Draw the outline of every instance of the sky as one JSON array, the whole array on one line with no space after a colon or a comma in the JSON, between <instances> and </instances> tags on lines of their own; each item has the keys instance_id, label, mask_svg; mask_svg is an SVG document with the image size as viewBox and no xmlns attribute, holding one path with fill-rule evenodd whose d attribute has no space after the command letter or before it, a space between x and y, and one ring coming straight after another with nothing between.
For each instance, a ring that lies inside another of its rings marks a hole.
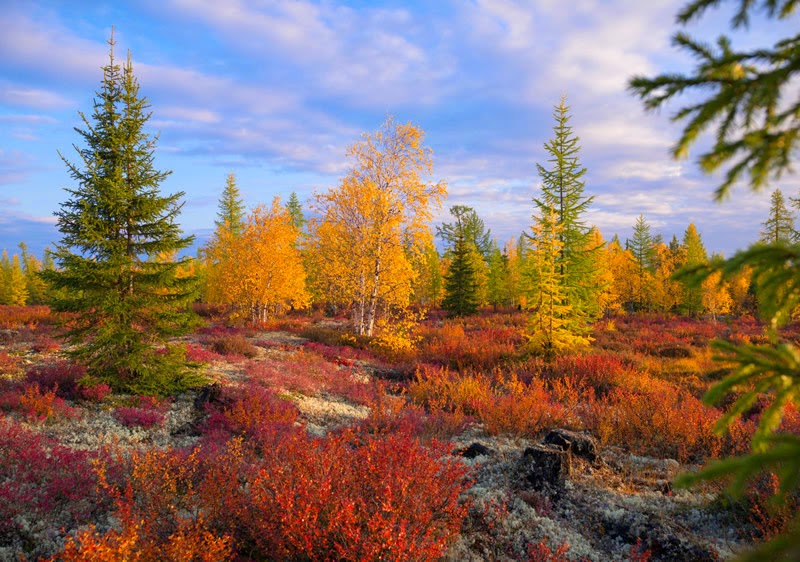
<instances>
[{"instance_id":1,"label":"sky","mask_svg":"<svg viewBox=\"0 0 800 562\"><path fill-rule=\"evenodd\" d=\"M448 220L450 205L471 205L501 244L529 227L540 185L536 164L546 164L544 145L552 135L554 105L566 94L574 132L580 139L580 161L587 168L585 193L595 198L585 218L608 238L617 233L624 242L640 213L667 241L695 222L709 251L732 253L755 241L769 208L769 190L756 195L738 186L729 202L713 203L712 192L722 179L701 174L695 164L698 148L687 160L673 161L668 152L681 130L669 120L677 105L649 114L626 88L631 76L690 69L691 59L671 46L675 15L685 0L420 0L416 1L322 0L144 0L127 2L0 0L0 247L13 253L21 240L37 255L60 237L53 214L75 186L60 156L76 163L81 111L89 115L108 59L108 40L113 25L118 59L130 51L141 94L150 100L152 115L146 128L158 137L155 167L173 172L161 185L163 193L185 192L180 224L202 244L212 231L219 197L231 171L249 207L297 192L307 211L312 195L334 187L348 170L347 147L379 127L388 115L420 126L433 153L433 180L447 180L448 197L433 224ZM747 45L770 45L797 22L777 24L757 18L737 39ZM685 29L709 42L728 29L731 6L725 6ZM786 195L798 196L800 181L796 175L785 177L779 186Z\"/></svg>"}]
</instances>

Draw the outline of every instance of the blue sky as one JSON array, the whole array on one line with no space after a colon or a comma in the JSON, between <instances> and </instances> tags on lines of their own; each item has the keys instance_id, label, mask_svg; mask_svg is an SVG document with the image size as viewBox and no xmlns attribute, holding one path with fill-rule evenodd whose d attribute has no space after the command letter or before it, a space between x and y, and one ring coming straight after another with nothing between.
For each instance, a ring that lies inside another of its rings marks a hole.
<instances>
[{"instance_id":1,"label":"blue sky","mask_svg":"<svg viewBox=\"0 0 800 562\"><path fill-rule=\"evenodd\" d=\"M501 243L529 226L539 183L535 164L547 160L543 145L552 134L552 106L566 93L587 169L586 193L596 198L587 218L607 236L628 237L638 214L644 214L656 233L681 236L689 222L696 222L708 249L729 254L755 240L768 208L769 192L754 195L739 187L732 200L719 206L710 200L719 178L701 176L692 160L674 162L667 153L679 130L669 122L669 111L647 114L625 88L630 75L688 68L690 59L670 46L675 14L684 1L638 0L522 0L348 1L142 0L137 2L0 0L0 248L14 249L23 240L37 253L58 237L53 216L71 183L58 151L74 161L80 110L88 114L108 56L106 41L114 24L118 57L130 49L143 94L151 100L153 115L148 128L160 134L156 166L174 172L162 185L164 193L186 192L182 227L202 241L212 228L218 198L229 172L234 172L249 207L295 191L302 201L336 184L348 168L345 151L365 131L375 130L388 114L421 126L434 153L434 178L447 180L450 194L436 221L446 220L449 205L472 205ZM769 44L791 27L757 20L740 40L756 45ZM725 6L688 30L710 41L728 27ZM788 195L798 195L797 176L785 178L779 187Z\"/></svg>"}]
</instances>

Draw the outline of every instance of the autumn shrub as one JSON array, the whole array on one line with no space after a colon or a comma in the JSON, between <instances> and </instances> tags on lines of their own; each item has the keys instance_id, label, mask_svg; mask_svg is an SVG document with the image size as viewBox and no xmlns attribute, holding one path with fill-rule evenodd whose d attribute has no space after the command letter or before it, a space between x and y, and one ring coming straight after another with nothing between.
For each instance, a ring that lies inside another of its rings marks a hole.
<instances>
[{"instance_id":1,"label":"autumn shrub","mask_svg":"<svg viewBox=\"0 0 800 562\"><path fill-rule=\"evenodd\" d=\"M126 427L141 427L146 429L158 426L162 426L165 420L165 414L157 410L148 408L122 406L115 409L113 415L116 420L122 425Z\"/></svg>"},{"instance_id":2,"label":"autumn shrub","mask_svg":"<svg viewBox=\"0 0 800 562\"><path fill-rule=\"evenodd\" d=\"M57 386L50 390L44 390L36 384L30 384L19 389L7 392L0 401L0 408L9 411L15 410L19 412L29 421L52 421L56 419L68 419L80 417L80 411L68 405L65 400L57 396Z\"/></svg>"},{"instance_id":3,"label":"autumn shrub","mask_svg":"<svg viewBox=\"0 0 800 562\"><path fill-rule=\"evenodd\" d=\"M20 356L10 354L6 351L0 351L0 376L10 377L14 377L20 374L23 370Z\"/></svg>"},{"instance_id":4,"label":"autumn shrub","mask_svg":"<svg viewBox=\"0 0 800 562\"><path fill-rule=\"evenodd\" d=\"M439 328L427 326L420 329L419 360L460 370L470 368L478 370L490 370L516 357L522 340L520 331L511 327L495 327L490 325L470 330L465 329L464 321L446 320Z\"/></svg>"},{"instance_id":5,"label":"autumn shrub","mask_svg":"<svg viewBox=\"0 0 800 562\"><path fill-rule=\"evenodd\" d=\"M664 383L658 388L649 391L615 388L605 397L596 402L591 412L586 415L584 422L603 442L623 446L637 454L674 458L681 462L697 462L706 458L718 456L723 451L724 439L713 432L714 424L719 417L718 411L705 405L688 392Z\"/></svg>"},{"instance_id":6,"label":"autumn shrub","mask_svg":"<svg viewBox=\"0 0 800 562\"><path fill-rule=\"evenodd\" d=\"M216 361L221 361L225 359L223 355L195 344L186 344L186 360L195 363L212 363Z\"/></svg>"},{"instance_id":7,"label":"autumn shrub","mask_svg":"<svg viewBox=\"0 0 800 562\"><path fill-rule=\"evenodd\" d=\"M214 562L232 559L231 539L224 535L215 535L209 529L202 515L198 513L200 505L193 491L199 477L197 453L186 453L182 451L152 449L143 451L133 451L125 463L129 469L126 483L110 480L102 465L98 467L99 488L114 504L115 527L103 534L93 526L68 539L62 551L48 560L55 562L74 562L83 561L110 562L118 560L179 560L205 562Z\"/></svg>"},{"instance_id":8,"label":"autumn shrub","mask_svg":"<svg viewBox=\"0 0 800 562\"><path fill-rule=\"evenodd\" d=\"M759 541L767 541L786 532L800 507L800 498L780 493L780 481L775 473L763 473L752 479L746 488L741 502L746 514L746 519L750 526L750 538ZM776 499L780 499L780 503L776 503Z\"/></svg>"},{"instance_id":9,"label":"autumn shrub","mask_svg":"<svg viewBox=\"0 0 800 562\"><path fill-rule=\"evenodd\" d=\"M234 436L243 436L254 442L259 443L279 430L283 432L291 431L299 413L298 409L291 401L281 398L274 392L257 385L250 384L236 387L224 387L218 401L209 406L206 430L212 432L221 431Z\"/></svg>"},{"instance_id":10,"label":"autumn shrub","mask_svg":"<svg viewBox=\"0 0 800 562\"><path fill-rule=\"evenodd\" d=\"M496 435L505 433L532 437L547 429L564 426L567 419L567 412L564 406L554 399L541 381L533 381L530 385L511 379L504 382L495 389L494 396L480 405L477 416L489 434Z\"/></svg>"},{"instance_id":11,"label":"autumn shrub","mask_svg":"<svg viewBox=\"0 0 800 562\"><path fill-rule=\"evenodd\" d=\"M425 446L407 434L373 436L348 430L326 439L311 439L301 432L281 442L272 453L243 464L242 442L232 442L208 472L200 486L200 493L208 507L209 521L221 529L232 529L238 551L278 559L337 560L435 560L443 554L449 543L457 534L467 507L458 499L466 486L464 466L448 456L448 448L435 443ZM240 482L239 488L231 489L230 481ZM254 466L237 472L231 467ZM227 496L220 493L219 486L226 486Z\"/></svg>"},{"instance_id":12,"label":"autumn shrub","mask_svg":"<svg viewBox=\"0 0 800 562\"><path fill-rule=\"evenodd\" d=\"M310 325L305 327L304 327L300 333L301 337L313 342L316 342L331 346L339 346L342 342L343 331L329 326Z\"/></svg>"},{"instance_id":13,"label":"autumn shrub","mask_svg":"<svg viewBox=\"0 0 800 562\"><path fill-rule=\"evenodd\" d=\"M48 542L43 539L52 537L53 530L62 528L73 529L92 522L96 516L111 507L111 500L97 489L98 481L92 468L94 462L107 462L107 455L101 451L76 450L60 445L55 441L7 419L0 419L0 534L3 546L9 546L33 559L47 554Z\"/></svg>"},{"instance_id":14,"label":"autumn shrub","mask_svg":"<svg viewBox=\"0 0 800 562\"><path fill-rule=\"evenodd\" d=\"M58 341L51 337L45 335L37 338L31 347L35 352L40 353L52 353L59 350L60 344Z\"/></svg>"},{"instance_id":15,"label":"autumn shrub","mask_svg":"<svg viewBox=\"0 0 800 562\"><path fill-rule=\"evenodd\" d=\"M228 357L232 356L237 357L254 358L258 353L258 349L246 339L243 335L235 334L215 337L210 342L210 346L211 350L218 354Z\"/></svg>"},{"instance_id":16,"label":"autumn shrub","mask_svg":"<svg viewBox=\"0 0 800 562\"><path fill-rule=\"evenodd\" d=\"M79 398L79 381L86 376L86 370L83 366L67 361L56 361L33 367L26 372L25 385L35 385L44 391L55 391L58 396L65 399L72 400Z\"/></svg>"},{"instance_id":17,"label":"autumn shrub","mask_svg":"<svg viewBox=\"0 0 800 562\"><path fill-rule=\"evenodd\" d=\"M0 329L18 329L23 327L34 328L41 324L46 324L52 321L50 310L48 306L22 306L0 305Z\"/></svg>"},{"instance_id":18,"label":"autumn shrub","mask_svg":"<svg viewBox=\"0 0 800 562\"><path fill-rule=\"evenodd\" d=\"M358 403L364 404L372 400L376 392L375 386L365 379L358 377L353 370L340 368L337 364L327 360L315 353L299 350L284 359L266 362L261 361L248 363L245 368L245 373L248 379L263 386L277 390L314 394L325 392L341 396Z\"/></svg>"},{"instance_id":19,"label":"autumn shrub","mask_svg":"<svg viewBox=\"0 0 800 562\"><path fill-rule=\"evenodd\" d=\"M91 402L100 402L108 395L112 392L111 387L105 383L85 377L79 381L79 394L82 399Z\"/></svg>"}]
</instances>

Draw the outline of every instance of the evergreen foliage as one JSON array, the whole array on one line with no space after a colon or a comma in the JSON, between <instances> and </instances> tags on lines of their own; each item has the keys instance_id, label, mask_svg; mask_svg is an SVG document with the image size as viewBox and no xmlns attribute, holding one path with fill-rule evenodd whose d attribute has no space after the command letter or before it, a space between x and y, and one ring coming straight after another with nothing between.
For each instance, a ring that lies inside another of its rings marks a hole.
<instances>
[{"instance_id":1,"label":"evergreen foliage","mask_svg":"<svg viewBox=\"0 0 800 562\"><path fill-rule=\"evenodd\" d=\"M67 340L76 347L68 353L86 366L89 374L109 383L116 389L141 393L166 393L200 382L185 366L183 347L167 344L167 338L186 332L196 318L187 307L195 295L194 279L176 275L185 261L155 259L190 246L192 237L182 237L176 220L181 207L182 192L167 196L159 195L159 185L169 174L154 167L155 141L143 129L150 116L147 100L139 96L139 84L134 75L130 57L121 68L114 59L114 40L111 36L109 62L103 69L102 85L96 96L91 120L82 114L84 129L76 129L85 145L77 150L80 164L74 164L61 156L77 186L67 190L69 197L56 214L62 238L54 254L60 269L48 269L42 275L55 289L66 289L53 303L54 310L70 313L67 323Z\"/></svg>"},{"instance_id":2,"label":"evergreen foliage","mask_svg":"<svg viewBox=\"0 0 800 562\"><path fill-rule=\"evenodd\" d=\"M244 227L245 210L245 206L242 200L240 192L236 184L236 179L234 173L230 172L226 180L226 184L219 201L217 214L218 220L215 220L217 231L225 230L229 231L232 236L236 237L241 235Z\"/></svg>"},{"instance_id":3,"label":"evergreen foliage","mask_svg":"<svg viewBox=\"0 0 800 562\"><path fill-rule=\"evenodd\" d=\"M291 223L298 232L302 232L303 229L307 221L306 220L303 213L302 206L296 193L292 192L286 204L286 208L291 218Z\"/></svg>"},{"instance_id":4,"label":"evergreen foliage","mask_svg":"<svg viewBox=\"0 0 800 562\"><path fill-rule=\"evenodd\" d=\"M684 259L683 267L692 268L707 263L708 259L707 253L700 236L694 224L690 223L685 232L683 237ZM690 284L686 284L684 290L683 307L685 312L692 315L696 315L701 314L704 308L703 301L703 288Z\"/></svg>"},{"instance_id":5,"label":"evergreen foliage","mask_svg":"<svg viewBox=\"0 0 800 562\"><path fill-rule=\"evenodd\" d=\"M645 308L647 300L646 295L647 277L656 270L656 262L655 239L651 232L651 228L645 219L644 215L640 215L635 223L631 239L626 240L626 248L631 254L635 262L638 280L638 285L636 289L636 306L640 309Z\"/></svg>"},{"instance_id":6,"label":"evergreen foliage","mask_svg":"<svg viewBox=\"0 0 800 562\"><path fill-rule=\"evenodd\" d=\"M585 318L568 303L564 288L564 276L562 265L558 260L562 247L560 225L554 212L543 218L536 217L532 230L532 240L534 245L529 252L525 273L527 280L528 293L527 308L531 311L529 345L532 351L550 358L589 343L588 331Z\"/></svg>"},{"instance_id":7,"label":"evergreen foliage","mask_svg":"<svg viewBox=\"0 0 800 562\"><path fill-rule=\"evenodd\" d=\"M709 174L727 165L724 182L716 189L716 199L721 200L737 180L747 176L751 188L760 189L790 169L791 159L796 152L800 135L800 100L793 84L800 71L800 33L777 40L773 46L745 51L736 51L729 37L720 36L715 47L694 39L682 31L673 35L673 43L693 56L698 63L690 74L664 74L651 78L636 76L630 82L630 89L642 99L646 108L652 110L662 107L669 100L679 97L693 98L695 91L702 96L710 89L711 94L678 110L673 116L673 121L685 121L684 129L672 152L676 158L686 157L690 147L702 132L716 128L712 147L699 157L700 167ZM797 6L797 0L737 0L738 8L732 20L733 29L747 27L752 11L763 11L770 19L789 20ZM678 21L682 26L700 17L706 10L719 4L721 0L692 0L678 15Z\"/></svg>"},{"instance_id":8,"label":"evergreen foliage","mask_svg":"<svg viewBox=\"0 0 800 562\"><path fill-rule=\"evenodd\" d=\"M487 260L490 251L492 242L491 231L486 229L483 221L472 207L461 205L455 205L450 208L450 213L456 221L452 223L444 223L436 229L438 235L448 247L454 247L457 239L462 235L467 243L474 245L483 257Z\"/></svg>"},{"instance_id":9,"label":"evergreen foliage","mask_svg":"<svg viewBox=\"0 0 800 562\"><path fill-rule=\"evenodd\" d=\"M471 250L471 243L467 241L465 231L458 231L456 235L455 244L451 251L451 262L445 277L445 283L444 287L445 295L441 305L451 316L464 316L476 313L479 304L478 297L478 285L474 261Z\"/></svg>"},{"instance_id":10,"label":"evergreen foliage","mask_svg":"<svg viewBox=\"0 0 800 562\"><path fill-rule=\"evenodd\" d=\"M558 226L560 245L557 261L563 281L563 290L568 303L576 311L592 317L598 313L597 296L600 291L596 278L599 268L597 262L601 248L589 246L590 230L583 217L594 199L584 194L586 168L581 165L579 159L579 140L569 123L571 118L566 100L563 96L559 104L554 107L553 116L555 123L553 130L554 136L543 146L548 154L549 170L537 163L537 169L542 181L542 192L540 198L533 198L539 217L544 220L553 212Z\"/></svg>"},{"instance_id":11,"label":"evergreen foliage","mask_svg":"<svg viewBox=\"0 0 800 562\"><path fill-rule=\"evenodd\" d=\"M771 203L768 217L766 221L762 223L763 228L760 232L760 237L759 242L767 244L773 244L782 243L786 244L791 243L797 239L797 232L794 227L794 215L787 206L785 199L780 189L776 189L771 196Z\"/></svg>"},{"instance_id":12,"label":"evergreen foliage","mask_svg":"<svg viewBox=\"0 0 800 562\"><path fill-rule=\"evenodd\" d=\"M720 37L717 52L680 32L674 37L675 44L692 52L700 62L692 75L669 74L651 78L634 77L630 88L642 97L647 108L658 109L669 99L695 89L704 93L710 88L712 93L677 111L674 120L689 119L673 152L676 157L684 156L703 130L716 127L714 145L700 157L700 165L708 173L728 164L725 181L716 190L718 200L727 194L733 183L746 174L753 189L759 189L789 169L800 137L800 101L792 86L800 70L800 34L778 40L773 47L744 52L735 51L729 38ZM735 345L729 342L715 342L721 360L733 367L733 372L711 388L703 400L715 404L734 396L734 402L717 426L720 432L764 397L770 402L760 415L750 454L713 463L698 474L684 476L679 483L690 484L704 480L734 477L733 491L742 494L745 484L758 473L771 470L781 482L774 501L781 503L800 492L800 436L776 433L788 404L797 405L800 398L800 349L795 343L781 340L780 329L800 303L800 246L781 243L756 245L720 263L700 265L682 275L697 286L718 274L721 281L751 276L761 315L768 323L770 344ZM742 557L746 560L791 560L800 558L800 519L796 514L787 535L777 537ZM748 25L751 13L760 7L769 19L789 19L798 4L797 0L740 0L731 24L736 28ZM717 0L693 0L677 16L683 25L721 2Z\"/></svg>"}]
</instances>

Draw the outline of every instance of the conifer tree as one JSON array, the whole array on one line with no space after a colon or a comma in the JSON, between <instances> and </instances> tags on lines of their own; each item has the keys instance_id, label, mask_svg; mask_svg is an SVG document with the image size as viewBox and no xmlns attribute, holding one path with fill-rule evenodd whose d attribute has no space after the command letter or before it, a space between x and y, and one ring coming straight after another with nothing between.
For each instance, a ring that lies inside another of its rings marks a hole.
<instances>
[{"instance_id":1,"label":"conifer tree","mask_svg":"<svg viewBox=\"0 0 800 562\"><path fill-rule=\"evenodd\" d=\"M66 290L52 304L57 311L69 312L67 340L75 346L69 355L86 365L88 373L121 390L148 393L167 393L200 381L185 368L183 347L168 344L167 337L186 332L195 318L187 308L194 296L194 280L176 275L183 261L161 261L154 258L160 254L169 254L190 246L192 237L182 237L177 221L183 193L161 196L158 187L168 174L154 167L155 140L143 129L150 116L147 99L140 96L130 57L121 68L114 59L114 42L112 34L108 64L103 67L102 86L96 93L91 119L81 114L85 128L77 130L85 146L77 147L80 164L74 164L62 157L77 187L67 189L69 197L56 214L62 238L54 254L60 269L44 271L43 275L55 288Z\"/></svg>"},{"instance_id":2,"label":"conifer tree","mask_svg":"<svg viewBox=\"0 0 800 562\"><path fill-rule=\"evenodd\" d=\"M571 118L565 97L561 97L559 105L555 106L553 114L555 121L553 138L544 145L549 157L550 169L537 163L537 169L542 181L542 192L540 198L533 198L540 218L546 218L553 212L559 227L560 250L557 259L559 269L564 281L564 296L574 311L584 313L588 317L598 314L597 297L600 290L595 278L598 271L596 260L600 248L588 246L590 227L586 225L584 217L594 197L584 195L585 182L583 178L588 170L580 164L579 155L580 148L579 140L569 123Z\"/></svg>"},{"instance_id":3,"label":"conifer tree","mask_svg":"<svg viewBox=\"0 0 800 562\"><path fill-rule=\"evenodd\" d=\"M687 75L673 72L652 78L638 77L631 80L631 87L651 110L662 106L668 100L687 93L688 104L677 111L673 119L687 121L674 151L676 157L684 156L703 130L713 129L714 141L700 158L701 167L708 173L726 166L726 179L716 191L720 201L737 180L748 174L751 187L757 190L790 169L800 138L800 117L796 80L800 72L800 34L774 38L775 44L743 51L735 49L729 36L719 36L716 49L679 32L674 37L674 43L694 54L698 65ZM698 284L720 274L723 281L742 276L750 279L768 329L769 343L737 345L719 340L714 345L730 374L710 388L703 401L712 405L723 401L730 405L716 425L719 433L760 401L767 399L752 437L752 451L747 455L716 461L698 473L682 477L679 485L713 479L732 481L733 492L740 496L749 482L762 472L772 472L778 478L773 505L794 502L800 489L800 437L789 432L777 433L789 405L797 406L800 389L799 349L794 342L779 337L779 330L800 304L800 248L796 246L756 245L724 261L688 273ZM800 554L800 519L795 512L784 533L742 555L742 560L793 560ZM756 10L768 20L790 20L797 12L797 0L737 0L731 26L745 28ZM717 0L690 0L677 16L681 25L722 4Z\"/></svg>"},{"instance_id":4,"label":"conifer tree","mask_svg":"<svg viewBox=\"0 0 800 562\"><path fill-rule=\"evenodd\" d=\"M456 205L450 208L450 213L456 221L452 223L444 223L436 229L438 235L448 247L454 247L457 238L462 235L467 243L473 245L486 260L492 247L491 231L486 229L484 222L470 206Z\"/></svg>"},{"instance_id":5,"label":"conifer tree","mask_svg":"<svg viewBox=\"0 0 800 562\"><path fill-rule=\"evenodd\" d=\"M10 304L10 288L11 266L11 262L8 255L7 249L3 249L2 256L0 259L0 303L5 305Z\"/></svg>"},{"instance_id":6,"label":"conifer tree","mask_svg":"<svg viewBox=\"0 0 800 562\"><path fill-rule=\"evenodd\" d=\"M479 290L472 249L473 245L467 241L465 232L459 230L456 234L455 244L450 253L451 257L451 262L445 277L445 294L441 307L453 316L464 316L476 313L479 304L478 295Z\"/></svg>"},{"instance_id":7,"label":"conifer tree","mask_svg":"<svg viewBox=\"0 0 800 562\"><path fill-rule=\"evenodd\" d=\"M43 304L46 300L46 285L39 274L42 268L41 262L32 254L28 252L27 245L22 241L19 245L21 255L21 259L28 297L28 304Z\"/></svg>"},{"instance_id":8,"label":"conifer tree","mask_svg":"<svg viewBox=\"0 0 800 562\"><path fill-rule=\"evenodd\" d=\"M533 247L530 251L526 263L526 272L528 291L527 307L532 313L530 323L529 345L534 352L541 353L547 357L552 357L574 348L588 344L591 340L587 335L588 330L583 317L568 304L564 288L562 269L558 259L561 248L560 226L555 213L543 218L536 217L532 230Z\"/></svg>"},{"instance_id":9,"label":"conifer tree","mask_svg":"<svg viewBox=\"0 0 800 562\"><path fill-rule=\"evenodd\" d=\"M509 305L508 284L507 280L509 273L508 257L498 247L496 240L492 239L491 245L488 257L487 296L488 304L492 305L495 310L501 306Z\"/></svg>"},{"instance_id":10,"label":"conifer tree","mask_svg":"<svg viewBox=\"0 0 800 562\"><path fill-rule=\"evenodd\" d=\"M296 193L292 192L286 204L286 208L291 218L292 225L298 232L302 232L306 222L300 201Z\"/></svg>"},{"instance_id":11,"label":"conifer tree","mask_svg":"<svg viewBox=\"0 0 800 562\"><path fill-rule=\"evenodd\" d=\"M683 237L684 257L683 267L690 268L698 266L707 263L708 259L707 253L700 236L694 224L690 223L685 232ZM687 284L684 289L683 307L685 312L691 315L696 315L701 313L704 309L703 302L703 288L694 286Z\"/></svg>"},{"instance_id":12,"label":"conifer tree","mask_svg":"<svg viewBox=\"0 0 800 562\"><path fill-rule=\"evenodd\" d=\"M230 172L226 180L226 184L219 201L217 214L218 220L214 220L218 232L222 230L227 230L232 236L236 237L241 235L244 227L245 211L245 206L242 200L240 192L236 184L236 179L234 173Z\"/></svg>"},{"instance_id":13,"label":"conifer tree","mask_svg":"<svg viewBox=\"0 0 800 562\"><path fill-rule=\"evenodd\" d=\"M656 260L654 241L650 226L646 221L644 215L639 215L633 229L632 238L626 241L626 249L630 251L635 261L637 268L639 282L636 291L637 298L636 300L638 308L645 308L648 301L646 293L649 286L648 278L655 270Z\"/></svg>"},{"instance_id":14,"label":"conifer tree","mask_svg":"<svg viewBox=\"0 0 800 562\"><path fill-rule=\"evenodd\" d=\"M18 254L14 254L12 258L10 267L7 278L7 286L8 304L12 305L23 306L27 303L29 294L27 287L26 278Z\"/></svg>"},{"instance_id":15,"label":"conifer tree","mask_svg":"<svg viewBox=\"0 0 800 562\"><path fill-rule=\"evenodd\" d=\"M771 203L768 217L766 221L762 223L763 228L760 232L760 237L759 242L767 244L791 244L797 237L797 232L794 227L794 216L790 209L787 207L785 199L780 189L775 189L771 197Z\"/></svg>"}]
</instances>

